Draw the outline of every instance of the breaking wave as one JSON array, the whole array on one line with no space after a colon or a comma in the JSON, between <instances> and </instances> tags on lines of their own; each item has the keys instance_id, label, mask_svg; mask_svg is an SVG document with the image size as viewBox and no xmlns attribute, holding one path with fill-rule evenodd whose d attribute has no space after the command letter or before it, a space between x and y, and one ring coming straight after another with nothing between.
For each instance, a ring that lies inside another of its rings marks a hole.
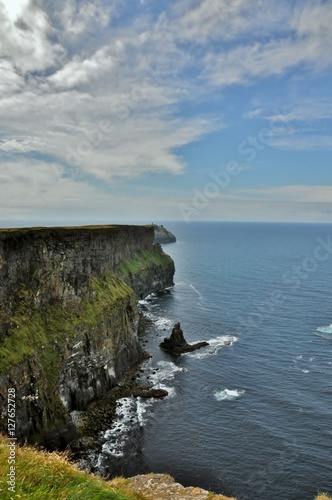
<instances>
[{"instance_id":1,"label":"breaking wave","mask_svg":"<svg viewBox=\"0 0 332 500\"><path fill-rule=\"evenodd\" d=\"M214 396L217 401L229 401L234 400L238 398L246 392L244 390L230 389L223 389L225 390L216 391L214 392Z\"/></svg>"},{"instance_id":2,"label":"breaking wave","mask_svg":"<svg viewBox=\"0 0 332 500\"><path fill-rule=\"evenodd\" d=\"M220 349L224 347L233 345L238 339L237 337L233 336L229 336L219 336L206 341L210 344L197 351L191 353L187 353L184 355L199 359L204 358L208 356L217 354ZM194 342L200 342L199 340Z\"/></svg>"}]
</instances>

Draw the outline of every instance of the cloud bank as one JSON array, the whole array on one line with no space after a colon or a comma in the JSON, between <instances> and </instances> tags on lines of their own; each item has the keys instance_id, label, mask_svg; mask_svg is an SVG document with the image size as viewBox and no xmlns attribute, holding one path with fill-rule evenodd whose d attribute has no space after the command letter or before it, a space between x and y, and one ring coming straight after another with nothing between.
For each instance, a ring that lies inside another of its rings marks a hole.
<instances>
[{"instance_id":1,"label":"cloud bank","mask_svg":"<svg viewBox=\"0 0 332 500\"><path fill-rule=\"evenodd\" d=\"M247 86L271 77L278 78L296 69L317 74L332 66L332 53L329 49L332 23L332 1L313 2L309 1L199 0L185 0L179 4L171 3L164 10L151 0L143 1L132 14L127 6L117 0L57 0L53 2L37 0L16 0L10 3L0 0L0 110L1 122L0 145L0 171L2 204L7 213L14 209L13 199L20 200L21 210L39 202L39 207L52 205L55 188L59 197L59 204L68 202L69 206L84 206L86 200L100 196L107 205L105 186L111 189L115 182L150 175L180 175L190 168L180 153L182 148L225 126L223 118L210 111L193 113L181 111L198 102L208 102L214 94L233 86ZM331 137L327 134L318 138L289 137L285 135L271 140L271 146L278 148L331 148ZM314 117L306 115L304 104L300 102L289 112L288 119L294 123L313 121ZM317 114L331 118L331 106L318 101L314 105ZM247 112L248 119L264 114L262 109Z\"/></svg>"}]
</instances>

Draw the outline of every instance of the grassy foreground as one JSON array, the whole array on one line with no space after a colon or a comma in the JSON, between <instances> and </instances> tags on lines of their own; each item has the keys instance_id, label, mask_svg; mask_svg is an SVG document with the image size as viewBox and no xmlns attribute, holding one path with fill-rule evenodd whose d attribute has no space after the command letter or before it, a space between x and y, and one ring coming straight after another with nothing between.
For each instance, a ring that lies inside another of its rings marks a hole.
<instances>
[{"instance_id":1,"label":"grassy foreground","mask_svg":"<svg viewBox=\"0 0 332 500\"><path fill-rule=\"evenodd\" d=\"M46 500L44 499L57 500L143 500L144 498L138 493L126 491L126 480L116 480L116 486L109 482L104 481L92 475L78 470L75 466L68 462L64 454L43 452L30 447L16 447L15 465L16 481L15 492L8 491L9 469L8 459L9 455L8 440L0 435L0 498L4 500L17 499Z\"/></svg>"}]
</instances>

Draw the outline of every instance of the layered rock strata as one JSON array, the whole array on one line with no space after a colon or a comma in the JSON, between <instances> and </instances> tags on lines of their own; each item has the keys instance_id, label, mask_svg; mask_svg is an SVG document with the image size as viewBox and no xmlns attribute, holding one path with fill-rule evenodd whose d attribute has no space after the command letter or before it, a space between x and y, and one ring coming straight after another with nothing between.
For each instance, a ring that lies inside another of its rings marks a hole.
<instances>
[{"instance_id":1,"label":"layered rock strata","mask_svg":"<svg viewBox=\"0 0 332 500\"><path fill-rule=\"evenodd\" d=\"M27 437L30 442L41 442L51 448L62 448L75 436L76 430L70 415L73 410L84 410L90 402L104 394L118 382L131 365L139 360L142 354L137 335L138 325L137 298L173 285L174 265L172 259L163 252L160 246L153 243L154 233L152 226L89 226L66 228L39 228L0 230L0 403L1 411L0 430L7 431L7 389L16 389L16 435L20 441Z\"/></svg>"}]
</instances>

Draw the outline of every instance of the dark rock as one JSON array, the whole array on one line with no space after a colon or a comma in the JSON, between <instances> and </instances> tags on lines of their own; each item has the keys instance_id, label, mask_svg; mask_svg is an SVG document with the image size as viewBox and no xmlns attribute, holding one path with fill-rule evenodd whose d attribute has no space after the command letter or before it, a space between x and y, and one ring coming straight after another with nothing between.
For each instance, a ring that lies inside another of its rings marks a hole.
<instances>
[{"instance_id":1,"label":"dark rock","mask_svg":"<svg viewBox=\"0 0 332 500\"><path fill-rule=\"evenodd\" d=\"M162 389L158 389L141 387L138 386L134 388L132 392L134 397L151 398L162 398L166 397L168 394L167 390Z\"/></svg>"},{"instance_id":2,"label":"dark rock","mask_svg":"<svg viewBox=\"0 0 332 500\"><path fill-rule=\"evenodd\" d=\"M164 341L160 343L161 349L165 351L174 355L179 355L183 353L195 351L196 350L209 345L209 342L201 342L194 344L188 344L184 337L183 332L181 328L180 323L176 323L169 338L164 338Z\"/></svg>"}]
</instances>

